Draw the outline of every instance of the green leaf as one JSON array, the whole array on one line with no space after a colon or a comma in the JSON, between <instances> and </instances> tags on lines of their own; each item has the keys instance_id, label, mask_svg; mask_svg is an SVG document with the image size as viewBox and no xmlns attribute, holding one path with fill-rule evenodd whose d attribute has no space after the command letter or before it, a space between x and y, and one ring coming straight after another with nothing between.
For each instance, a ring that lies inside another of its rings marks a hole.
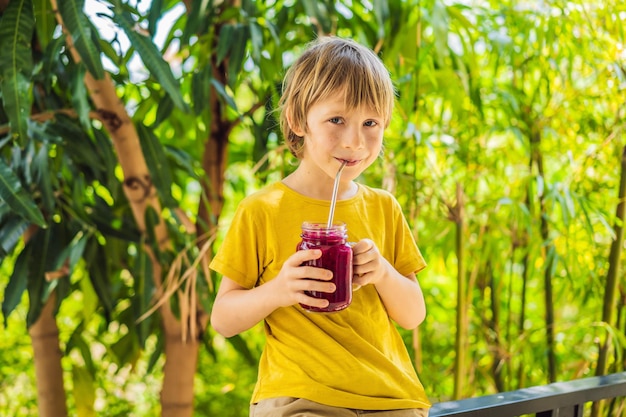
<instances>
[{"instance_id":1,"label":"green leaf","mask_svg":"<svg viewBox=\"0 0 626 417\"><path fill-rule=\"evenodd\" d=\"M135 338L132 332L127 332L129 333L124 334L120 339L111 345L111 351L115 354L116 361L119 367L122 367L127 364L134 364L139 357L139 349Z\"/></svg>"},{"instance_id":2,"label":"green leaf","mask_svg":"<svg viewBox=\"0 0 626 417\"><path fill-rule=\"evenodd\" d=\"M137 228L136 223L127 217L123 217L121 220L115 216L115 214L111 206L101 197L96 195L95 197L95 206L91 209L93 210L90 216L91 221L97 226L99 232L108 237L109 236L117 238L124 241L139 242L141 234Z\"/></svg>"},{"instance_id":3,"label":"green leaf","mask_svg":"<svg viewBox=\"0 0 626 417\"><path fill-rule=\"evenodd\" d=\"M67 262L68 262L69 276L71 277L75 267L80 259L81 259L84 252L86 244L89 239L88 235L81 231L79 231L68 245L61 251L54 264L54 268L59 268Z\"/></svg>"},{"instance_id":4,"label":"green leaf","mask_svg":"<svg viewBox=\"0 0 626 417\"><path fill-rule=\"evenodd\" d=\"M77 417L95 417L96 415L94 407L96 393L93 375L84 367L76 365L72 367L73 393L76 405L76 409Z\"/></svg>"},{"instance_id":5,"label":"green leaf","mask_svg":"<svg viewBox=\"0 0 626 417\"><path fill-rule=\"evenodd\" d=\"M89 100L89 96L84 79L85 75L85 66L77 66L74 71L70 74L71 99L73 107L76 111L80 122L84 129L89 130L91 129L91 125L90 114L91 108Z\"/></svg>"},{"instance_id":6,"label":"green leaf","mask_svg":"<svg viewBox=\"0 0 626 417\"><path fill-rule=\"evenodd\" d=\"M109 136L101 130L97 129L93 129L94 145L102 162L103 172L107 174L101 181L103 185L107 188L112 195L116 195L121 186L120 182L115 175L115 170L118 164L118 159L114 152Z\"/></svg>"},{"instance_id":7,"label":"green leaf","mask_svg":"<svg viewBox=\"0 0 626 417\"><path fill-rule=\"evenodd\" d=\"M374 12L376 19L378 30L377 36L381 39L385 37L385 24L389 19L389 13L390 15L388 0L374 0Z\"/></svg>"},{"instance_id":8,"label":"green leaf","mask_svg":"<svg viewBox=\"0 0 626 417\"><path fill-rule=\"evenodd\" d=\"M0 20L0 88L4 109L8 116L12 134L24 143L28 136L27 121L30 114L32 99L30 92L31 85L30 80L33 67L31 41L34 28L34 20L32 2L28 0L22 1L13 1L9 3Z\"/></svg>"},{"instance_id":9,"label":"green leaf","mask_svg":"<svg viewBox=\"0 0 626 417\"><path fill-rule=\"evenodd\" d=\"M84 232L80 232L75 235L69 246L70 249L69 254L69 263L70 277L78 262L82 257L85 250L86 244L88 241L89 236L83 233Z\"/></svg>"},{"instance_id":10,"label":"green leaf","mask_svg":"<svg viewBox=\"0 0 626 417\"><path fill-rule=\"evenodd\" d=\"M13 172L9 166L0 158L0 198L6 202L13 212L18 215L41 227L46 227L46 223L44 218L30 194L23 189L18 177Z\"/></svg>"},{"instance_id":11,"label":"green leaf","mask_svg":"<svg viewBox=\"0 0 626 417\"><path fill-rule=\"evenodd\" d=\"M169 160L170 160L174 170L179 170L183 172L187 175L192 179L199 180L199 176L194 170L194 160L192 156L188 153L183 150L176 148L172 146L166 146L165 149Z\"/></svg>"},{"instance_id":12,"label":"green leaf","mask_svg":"<svg viewBox=\"0 0 626 417\"><path fill-rule=\"evenodd\" d=\"M211 73L211 66L208 65L198 71L193 73L192 78L192 101L195 115L200 115L207 107L209 102L210 84L212 78Z\"/></svg>"},{"instance_id":13,"label":"green leaf","mask_svg":"<svg viewBox=\"0 0 626 417\"><path fill-rule=\"evenodd\" d=\"M152 0L150 5L150 9L148 13L148 30L150 34L155 35L157 30L157 25L159 21L163 15L163 0Z\"/></svg>"},{"instance_id":14,"label":"green leaf","mask_svg":"<svg viewBox=\"0 0 626 417\"><path fill-rule=\"evenodd\" d=\"M225 100L227 104L235 110L237 110L237 106L235 100L234 102L234 98L229 95L222 84L217 80L215 78L211 78L211 83L221 97Z\"/></svg>"},{"instance_id":15,"label":"green leaf","mask_svg":"<svg viewBox=\"0 0 626 417\"><path fill-rule=\"evenodd\" d=\"M12 251L21 238L30 223L26 220L13 215L9 215L6 220L0 221L0 257L4 256Z\"/></svg>"},{"instance_id":16,"label":"green leaf","mask_svg":"<svg viewBox=\"0 0 626 417\"><path fill-rule=\"evenodd\" d=\"M217 51L216 55L217 59L217 64L220 64L226 57L231 48L232 41L234 30L234 25L226 24L220 28L218 40Z\"/></svg>"},{"instance_id":17,"label":"green leaf","mask_svg":"<svg viewBox=\"0 0 626 417\"><path fill-rule=\"evenodd\" d=\"M240 334L234 336L227 339L227 340L243 357L251 365L255 365L257 360L251 351L246 342Z\"/></svg>"},{"instance_id":18,"label":"green leaf","mask_svg":"<svg viewBox=\"0 0 626 417\"><path fill-rule=\"evenodd\" d=\"M103 249L95 238L91 238L87 245L85 257L85 261L88 266L89 278L96 293L103 307L106 321L109 322L111 318L111 313L114 307L113 298L111 292L111 286L109 281L110 271L110 267L107 259L107 255Z\"/></svg>"},{"instance_id":19,"label":"green leaf","mask_svg":"<svg viewBox=\"0 0 626 417\"><path fill-rule=\"evenodd\" d=\"M45 277L46 272L54 270L53 265L64 245L65 237L65 232L63 226L57 223L53 223L50 228L38 230L27 243L27 247L32 246L32 259L36 259L38 262L32 262L28 270L28 277L27 286L29 297L29 308L27 318L27 323L28 327L32 326L37 320L49 296L50 292L56 285L56 281L48 282Z\"/></svg>"},{"instance_id":20,"label":"green leaf","mask_svg":"<svg viewBox=\"0 0 626 417\"><path fill-rule=\"evenodd\" d=\"M204 33L207 23L209 20L207 17L208 7L212 7L211 2L207 1L195 1L190 4L191 10L188 11L186 18L186 22L183 33L181 37L181 44L185 46L189 45L190 37Z\"/></svg>"},{"instance_id":21,"label":"green leaf","mask_svg":"<svg viewBox=\"0 0 626 417\"><path fill-rule=\"evenodd\" d=\"M88 71L94 78L99 79L104 78L104 69L101 61L99 45L99 40L91 38L94 34L90 23L84 12L84 0L64 0L58 2L58 8L63 20L64 25L70 34L73 43L81 59Z\"/></svg>"},{"instance_id":22,"label":"green leaf","mask_svg":"<svg viewBox=\"0 0 626 417\"><path fill-rule=\"evenodd\" d=\"M151 258L147 254L143 248L143 246L139 246L135 266L133 270L134 285L134 300L133 305L135 309L135 319L141 317L145 312L149 310L154 293L155 287L153 277L153 271ZM140 346L144 347L147 339L150 333L150 328L152 320L152 315L136 324L136 330Z\"/></svg>"},{"instance_id":23,"label":"green leaf","mask_svg":"<svg viewBox=\"0 0 626 417\"><path fill-rule=\"evenodd\" d=\"M167 95L158 103L157 112L154 124L152 126L154 129L158 126L170 116L174 107L172 99Z\"/></svg>"},{"instance_id":24,"label":"green leaf","mask_svg":"<svg viewBox=\"0 0 626 417\"><path fill-rule=\"evenodd\" d=\"M324 33L331 33L332 27L332 23L326 6L324 3L317 0L303 0L302 3L308 16L314 17L321 26Z\"/></svg>"},{"instance_id":25,"label":"green leaf","mask_svg":"<svg viewBox=\"0 0 626 417\"><path fill-rule=\"evenodd\" d=\"M4 291L4 298L2 304L2 311L5 321L5 325L6 327L8 317L21 302L22 296L27 287L28 268L32 260L32 246L27 245L17 257L12 274Z\"/></svg>"},{"instance_id":26,"label":"green leaf","mask_svg":"<svg viewBox=\"0 0 626 417\"><path fill-rule=\"evenodd\" d=\"M31 167L33 174L33 178L41 194L40 198L43 209L46 213L51 213L54 211L55 203L54 189L52 183L54 176L50 173L49 166L49 145L45 142L37 151Z\"/></svg>"},{"instance_id":27,"label":"green leaf","mask_svg":"<svg viewBox=\"0 0 626 417\"><path fill-rule=\"evenodd\" d=\"M106 171L106 166L103 158L109 156L107 150L98 148L86 133L80 127L75 120L69 118L61 115L57 115L53 123L49 123L46 128L46 133L52 141L56 138L61 139L65 145L63 149L72 162L71 166L78 166L88 181L96 179L105 184L107 179L103 176Z\"/></svg>"},{"instance_id":28,"label":"green leaf","mask_svg":"<svg viewBox=\"0 0 626 417\"><path fill-rule=\"evenodd\" d=\"M164 352L165 338L163 337L158 337L153 353L150 356L147 366L146 373L150 374L157 363L159 359Z\"/></svg>"},{"instance_id":29,"label":"green leaf","mask_svg":"<svg viewBox=\"0 0 626 417\"><path fill-rule=\"evenodd\" d=\"M237 84L238 76L240 73L246 57L246 49L248 40L250 36L249 26L237 23L234 27L231 47L230 47L227 75L228 73L228 79L227 81L229 86L233 87Z\"/></svg>"},{"instance_id":30,"label":"green leaf","mask_svg":"<svg viewBox=\"0 0 626 417\"><path fill-rule=\"evenodd\" d=\"M152 205L147 206L144 214L145 224L146 226L147 242L152 249L157 259L161 260L161 251L158 244L155 231L156 226L161 222L161 218Z\"/></svg>"},{"instance_id":31,"label":"green leaf","mask_svg":"<svg viewBox=\"0 0 626 417\"><path fill-rule=\"evenodd\" d=\"M52 9L50 0L34 0L34 14L36 26L37 37L43 51L53 38L54 33L56 26L56 21L53 9Z\"/></svg>"},{"instance_id":32,"label":"green leaf","mask_svg":"<svg viewBox=\"0 0 626 417\"><path fill-rule=\"evenodd\" d=\"M152 130L148 128L142 123L137 123L137 130L142 150L153 182L163 203L167 207L176 207L177 203L172 196L171 192L172 182L172 176L166 156L162 145Z\"/></svg>"},{"instance_id":33,"label":"green leaf","mask_svg":"<svg viewBox=\"0 0 626 417\"><path fill-rule=\"evenodd\" d=\"M168 63L163 58L160 52L151 39L139 33L135 29L135 23L131 15L119 5L116 5L114 12L114 20L124 31L128 37L131 43L147 68L160 84L167 95L169 95L176 107L183 111L188 111L188 107L184 100L180 91L180 85L172 73Z\"/></svg>"},{"instance_id":34,"label":"green leaf","mask_svg":"<svg viewBox=\"0 0 626 417\"><path fill-rule=\"evenodd\" d=\"M220 29L217 50L217 60L218 64L228 57L228 67L227 71L228 77L228 84L232 87L236 85L238 76L241 71L243 63L246 57L246 49L248 40L250 37L250 26L242 24L226 24Z\"/></svg>"},{"instance_id":35,"label":"green leaf","mask_svg":"<svg viewBox=\"0 0 626 417\"><path fill-rule=\"evenodd\" d=\"M252 21L249 26L251 43L251 53L253 58L255 62L260 63L261 59L261 54L263 50L264 45L263 40L263 35L261 26L255 21Z\"/></svg>"},{"instance_id":36,"label":"green leaf","mask_svg":"<svg viewBox=\"0 0 626 417\"><path fill-rule=\"evenodd\" d=\"M72 333L65 347L65 355L68 356L73 349L78 349L82 357L86 367L90 372L95 372L96 369L91 352L90 346L87 342L82 335L84 334L85 330L85 322L83 319L76 327ZM87 318L91 320L91 317Z\"/></svg>"}]
</instances>

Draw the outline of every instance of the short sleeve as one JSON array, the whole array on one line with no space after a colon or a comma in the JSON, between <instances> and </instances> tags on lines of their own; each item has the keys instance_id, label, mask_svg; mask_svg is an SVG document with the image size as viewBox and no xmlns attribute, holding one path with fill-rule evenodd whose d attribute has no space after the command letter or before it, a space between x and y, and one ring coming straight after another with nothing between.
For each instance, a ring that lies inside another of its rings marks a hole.
<instances>
[{"instance_id":1,"label":"short sleeve","mask_svg":"<svg viewBox=\"0 0 626 417\"><path fill-rule=\"evenodd\" d=\"M258 239L259 233L255 226L259 222L255 222L252 216L253 211L248 209L248 205L241 203L234 216L229 229L226 234L222 243L209 266L209 268L225 276L246 288L253 288L256 284L258 278L261 274L259 255Z\"/></svg>"}]
</instances>

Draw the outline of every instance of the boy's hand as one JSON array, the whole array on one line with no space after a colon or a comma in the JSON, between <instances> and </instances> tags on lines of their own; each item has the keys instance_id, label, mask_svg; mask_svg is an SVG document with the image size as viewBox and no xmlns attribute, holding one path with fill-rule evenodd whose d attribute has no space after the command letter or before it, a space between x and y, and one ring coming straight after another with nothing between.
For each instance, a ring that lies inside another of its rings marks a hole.
<instances>
[{"instance_id":1,"label":"boy's hand","mask_svg":"<svg viewBox=\"0 0 626 417\"><path fill-rule=\"evenodd\" d=\"M355 287L362 286L369 284L376 284L381 282L391 267L389 263L380 253L377 247L373 241L369 239L363 239L352 246L353 254L353 284Z\"/></svg>"},{"instance_id":2,"label":"boy's hand","mask_svg":"<svg viewBox=\"0 0 626 417\"><path fill-rule=\"evenodd\" d=\"M274 289L278 298L278 303L281 307L285 307L300 303L314 307L318 307L323 308L328 306L329 300L315 298L307 295L304 291L314 291L331 293L336 290L335 284L328 282L332 277L332 271L322 268L303 265L303 263L320 258L323 251L316 249L302 250L297 251L285 261L277 277L270 282L274 284Z\"/></svg>"}]
</instances>

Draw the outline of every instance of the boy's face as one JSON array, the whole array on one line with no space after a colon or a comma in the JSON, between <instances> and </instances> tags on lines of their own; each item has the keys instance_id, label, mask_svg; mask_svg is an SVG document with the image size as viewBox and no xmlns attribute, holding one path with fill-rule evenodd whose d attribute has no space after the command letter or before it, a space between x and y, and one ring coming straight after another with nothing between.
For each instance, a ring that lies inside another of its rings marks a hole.
<instances>
[{"instance_id":1,"label":"boy's face","mask_svg":"<svg viewBox=\"0 0 626 417\"><path fill-rule=\"evenodd\" d=\"M377 113L371 108L364 106L348 110L344 102L344 94L338 94L322 100L311 106L307 115L307 131L293 131L298 135L304 137L304 150L300 164L305 166L312 173L325 173L334 180L342 161L348 161L341 175L342 182L355 179L376 160L380 153L382 145L385 122L383 115Z\"/></svg>"}]
</instances>

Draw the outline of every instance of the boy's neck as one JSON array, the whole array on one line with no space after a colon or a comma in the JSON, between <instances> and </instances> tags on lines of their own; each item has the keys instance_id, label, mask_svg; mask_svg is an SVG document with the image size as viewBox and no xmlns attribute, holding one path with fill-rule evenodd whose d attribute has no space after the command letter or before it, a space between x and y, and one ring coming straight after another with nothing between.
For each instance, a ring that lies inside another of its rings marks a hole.
<instances>
[{"instance_id":1,"label":"boy's neck","mask_svg":"<svg viewBox=\"0 0 626 417\"><path fill-rule=\"evenodd\" d=\"M282 183L298 193L310 198L331 201L334 182L334 178L308 175L298 168L292 173L283 179ZM356 194L358 187L354 181L341 181L338 188L337 200L344 200L352 197Z\"/></svg>"}]
</instances>

